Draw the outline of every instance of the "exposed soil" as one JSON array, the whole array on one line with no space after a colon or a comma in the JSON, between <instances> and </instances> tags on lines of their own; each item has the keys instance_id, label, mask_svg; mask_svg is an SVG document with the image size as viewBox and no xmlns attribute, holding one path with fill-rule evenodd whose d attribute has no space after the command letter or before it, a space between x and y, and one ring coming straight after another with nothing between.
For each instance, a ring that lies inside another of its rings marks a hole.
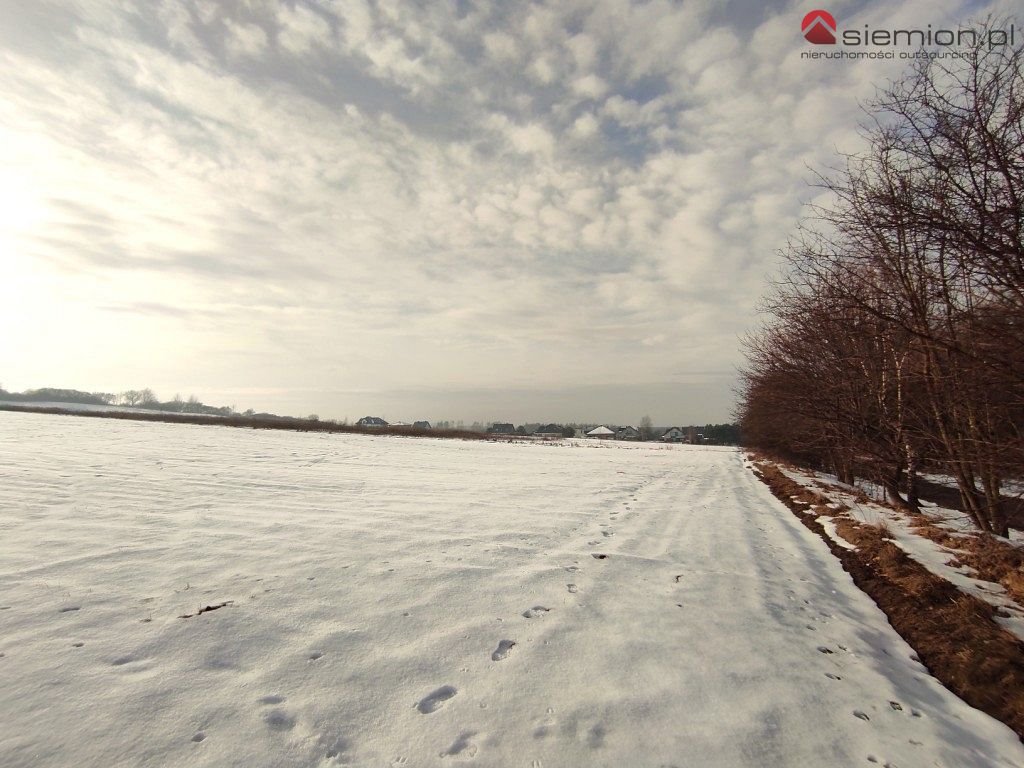
<instances>
[{"instance_id":1,"label":"exposed soil","mask_svg":"<svg viewBox=\"0 0 1024 768\"><path fill-rule=\"evenodd\" d=\"M884 528L859 523L838 514L846 510L827 507L828 498L791 480L774 465L758 462L756 473L805 526L820 536L856 583L885 612L896 631L914 648L923 664L948 688L969 704L1006 724L1024 741L1024 645L994 620L996 608L971 595L965 594L912 559L890 541ZM821 515L833 516L839 534L857 548L849 551L832 540L816 518ZM964 539L955 537L956 545L962 546Z\"/></svg>"},{"instance_id":2,"label":"exposed soil","mask_svg":"<svg viewBox=\"0 0 1024 768\"><path fill-rule=\"evenodd\" d=\"M201 614L217 610L232 605L235 601L229 600L218 604L201 607L195 614L185 614L178 617L184 619L192 618Z\"/></svg>"}]
</instances>

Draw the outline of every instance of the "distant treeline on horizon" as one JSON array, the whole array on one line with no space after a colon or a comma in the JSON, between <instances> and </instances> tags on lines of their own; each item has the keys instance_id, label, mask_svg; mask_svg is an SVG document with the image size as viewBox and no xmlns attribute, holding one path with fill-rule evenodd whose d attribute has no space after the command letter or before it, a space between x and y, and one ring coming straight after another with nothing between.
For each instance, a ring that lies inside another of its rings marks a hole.
<instances>
[{"instance_id":1,"label":"distant treeline on horizon","mask_svg":"<svg viewBox=\"0 0 1024 768\"><path fill-rule=\"evenodd\" d=\"M20 393L7 391L0 386L0 401L31 403L58 404L63 403L113 407L122 406L133 411L154 411L172 414L241 417L262 421L299 422L321 422L316 413L305 417L281 416L273 413L257 412L251 408L241 412L233 406L211 406L203 403L193 395L186 400L177 395L170 400L161 401L152 389L130 390L119 393L86 392L74 389L54 388L43 388L28 390ZM741 441L739 426L731 423L697 425L675 425L684 430L696 430L702 436L704 444L719 445L738 445ZM436 421L430 428L440 432L487 433L493 423L473 422L470 426L461 421L445 421ZM597 423L566 423L559 426L571 431L585 431L601 425ZM530 435L542 422L526 422L512 436ZM341 421L324 419L323 424L344 427L351 426L347 418ZM650 430L660 435L667 427ZM409 425L390 425L400 429ZM648 439L658 439L653 433Z\"/></svg>"}]
</instances>

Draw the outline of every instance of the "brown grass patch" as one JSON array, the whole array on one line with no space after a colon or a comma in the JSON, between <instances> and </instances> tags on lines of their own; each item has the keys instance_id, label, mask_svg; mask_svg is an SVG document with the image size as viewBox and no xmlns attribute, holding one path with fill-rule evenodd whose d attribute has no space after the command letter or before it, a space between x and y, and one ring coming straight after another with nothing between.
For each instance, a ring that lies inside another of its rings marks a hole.
<instances>
[{"instance_id":1,"label":"brown grass patch","mask_svg":"<svg viewBox=\"0 0 1024 768\"><path fill-rule=\"evenodd\" d=\"M887 615L891 624L912 647L933 675L970 705L1004 722L1024 740L1024 645L994 621L995 609L984 601L964 593L911 558L889 541L881 527L865 525L845 517L835 518L838 534L858 548L850 551L835 543L813 516L805 514L812 505L793 501L805 498L803 488L771 464L758 463L758 475L805 526L820 536L856 583Z\"/></svg>"},{"instance_id":2,"label":"brown grass patch","mask_svg":"<svg viewBox=\"0 0 1024 768\"><path fill-rule=\"evenodd\" d=\"M979 532L954 533L937 525L932 519L919 512L911 512L888 503L871 499L860 491L853 496L858 503L874 503L888 508L911 519L914 532L950 550L956 562L971 569L977 579L1001 585L1006 591L1009 598L1024 609L1024 550L1011 545L1005 541ZM812 506L818 513L833 516L847 510L846 506L835 509L824 506L830 500L824 495L805 488L779 472L788 482L786 490ZM772 464L766 465L760 462L759 467L783 466L798 472L808 471L794 465L771 459ZM813 484L827 492L830 486L816 479ZM883 525L884 533L892 535L887 525ZM947 505L952 503L951 496L942 502Z\"/></svg>"},{"instance_id":3,"label":"brown grass patch","mask_svg":"<svg viewBox=\"0 0 1024 768\"><path fill-rule=\"evenodd\" d=\"M914 532L952 551L958 562L974 571L978 579L1002 585L1014 602L1024 607L1024 551L1002 540L980 533L973 533L957 535L937 525L923 514L912 514Z\"/></svg>"}]
</instances>

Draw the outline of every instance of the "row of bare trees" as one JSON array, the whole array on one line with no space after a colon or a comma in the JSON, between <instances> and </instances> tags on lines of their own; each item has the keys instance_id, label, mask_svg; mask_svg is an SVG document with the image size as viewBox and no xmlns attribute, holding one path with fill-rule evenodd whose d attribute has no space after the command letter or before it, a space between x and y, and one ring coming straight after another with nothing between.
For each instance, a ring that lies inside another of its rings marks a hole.
<instances>
[{"instance_id":1,"label":"row of bare trees","mask_svg":"<svg viewBox=\"0 0 1024 768\"><path fill-rule=\"evenodd\" d=\"M964 507L981 530L1006 536L1008 526L1002 491L1007 480L1019 480L1024 470L1024 57L1021 47L979 45L969 59L921 60L907 76L885 88L867 108L872 120L864 129L866 149L819 178L826 201L815 205L784 253L787 269L763 304L769 318L762 329L748 339L740 412L746 442L833 470L846 482L860 475L881 484L899 505L918 506L918 476L926 470L954 478Z\"/></svg>"}]
</instances>

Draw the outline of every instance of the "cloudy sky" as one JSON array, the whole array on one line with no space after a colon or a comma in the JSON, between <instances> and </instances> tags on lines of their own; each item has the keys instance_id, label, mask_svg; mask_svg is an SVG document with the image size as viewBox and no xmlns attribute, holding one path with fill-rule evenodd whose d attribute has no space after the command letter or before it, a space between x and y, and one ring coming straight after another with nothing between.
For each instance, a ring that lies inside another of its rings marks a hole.
<instances>
[{"instance_id":1,"label":"cloudy sky","mask_svg":"<svg viewBox=\"0 0 1024 768\"><path fill-rule=\"evenodd\" d=\"M814 198L808 168L830 164L836 149L857 149L858 104L903 63L802 60L801 17L814 6L793 3L459 0L0 0L0 385L10 390L54 386L104 391L151 387L162 397L195 394L207 403L340 418L601 421L635 423L647 413L660 425L729 419L741 334L756 322L756 305L803 204ZM991 7L951 0L825 4L841 25L886 27L961 22Z\"/></svg>"}]
</instances>

